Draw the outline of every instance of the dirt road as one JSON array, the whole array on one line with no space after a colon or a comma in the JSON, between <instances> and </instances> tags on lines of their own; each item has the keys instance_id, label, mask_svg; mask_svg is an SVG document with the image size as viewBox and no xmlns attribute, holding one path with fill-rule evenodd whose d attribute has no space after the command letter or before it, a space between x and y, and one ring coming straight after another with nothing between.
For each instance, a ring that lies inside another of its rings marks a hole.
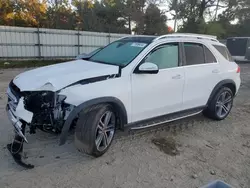
<instances>
[{"instance_id":1,"label":"dirt road","mask_svg":"<svg viewBox=\"0 0 250 188\"><path fill-rule=\"evenodd\" d=\"M20 69L0 70L0 182L0 188L41 188L60 188L79 188L90 187L97 188L101 187L108 188L128 188L132 187L139 188L165 187L170 188L192 188L199 187L206 184L211 180L220 179L236 187L245 188L250 188L250 64L241 64L242 75L242 85L234 104L231 114L226 120L219 122L208 119L201 115L142 132L137 132L133 134L119 133L108 152L100 158L92 158L78 152L74 147L73 136L70 136L67 142L64 146L58 146L58 137L41 132L34 135L28 135L29 144L26 144L24 150L28 162L35 165L35 168L31 170L25 170L14 163L5 146L11 141L13 134L13 129L6 116L5 111L6 97L4 93L10 80L25 69ZM161 138L172 144L176 147L176 151L169 153L167 148L154 138Z\"/></svg>"}]
</instances>

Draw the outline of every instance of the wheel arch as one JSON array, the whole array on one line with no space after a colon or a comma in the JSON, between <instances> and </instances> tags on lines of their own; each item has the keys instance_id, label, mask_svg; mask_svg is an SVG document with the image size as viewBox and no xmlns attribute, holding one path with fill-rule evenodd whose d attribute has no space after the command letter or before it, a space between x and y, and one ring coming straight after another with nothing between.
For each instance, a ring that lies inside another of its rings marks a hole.
<instances>
[{"instance_id":1,"label":"wheel arch","mask_svg":"<svg viewBox=\"0 0 250 188\"><path fill-rule=\"evenodd\" d=\"M216 85L212 91L207 102L207 106L209 103L213 98L220 88L221 89L223 87L227 87L231 89L233 93L234 96L236 93L236 85L234 81L230 79L225 79L227 80L223 80L221 81L217 84Z\"/></svg>"},{"instance_id":2,"label":"wheel arch","mask_svg":"<svg viewBox=\"0 0 250 188\"><path fill-rule=\"evenodd\" d=\"M72 110L64 123L63 127L61 132L59 145L61 145L65 144L67 138L68 132L73 121L81 111L90 107L91 106L103 103L107 103L112 105L115 109L116 112L118 112L120 118L119 127L119 128L123 129L125 124L127 124L128 121L126 108L125 107L121 100L115 97L100 97L102 98L98 98L92 99L81 104L77 106Z\"/></svg>"}]
</instances>

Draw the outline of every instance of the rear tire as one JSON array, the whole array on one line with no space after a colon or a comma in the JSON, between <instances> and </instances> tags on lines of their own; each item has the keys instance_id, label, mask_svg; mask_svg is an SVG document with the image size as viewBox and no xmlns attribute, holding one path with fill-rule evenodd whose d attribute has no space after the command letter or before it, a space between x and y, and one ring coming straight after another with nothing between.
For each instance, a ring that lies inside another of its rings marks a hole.
<instances>
[{"instance_id":1,"label":"rear tire","mask_svg":"<svg viewBox=\"0 0 250 188\"><path fill-rule=\"evenodd\" d=\"M75 136L75 142L76 148L80 151L93 156L98 157L102 155L107 151L111 144L114 137L116 125L116 116L114 110L112 106L108 104L98 104L100 105L95 105L86 110L82 111L79 115L79 118L76 125Z\"/></svg>"},{"instance_id":2,"label":"rear tire","mask_svg":"<svg viewBox=\"0 0 250 188\"><path fill-rule=\"evenodd\" d=\"M233 105L233 98L234 96L231 89L227 87L222 87L213 97L211 101L209 102L208 106L203 112L204 115L212 119L217 120L222 120L226 118L230 112Z\"/></svg>"}]
</instances>

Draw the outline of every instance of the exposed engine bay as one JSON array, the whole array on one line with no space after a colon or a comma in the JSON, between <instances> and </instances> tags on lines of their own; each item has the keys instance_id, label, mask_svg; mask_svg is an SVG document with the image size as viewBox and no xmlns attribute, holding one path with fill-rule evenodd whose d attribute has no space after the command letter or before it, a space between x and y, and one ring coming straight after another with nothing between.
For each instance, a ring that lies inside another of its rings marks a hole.
<instances>
[{"instance_id":1,"label":"exposed engine bay","mask_svg":"<svg viewBox=\"0 0 250 188\"><path fill-rule=\"evenodd\" d=\"M32 134L36 133L37 127L43 131L54 133L60 133L62 129L65 120L74 107L73 105L67 104L63 101L66 99L66 96L58 94L58 92L48 91L27 91L21 92L19 88L11 80L9 87L7 91L8 97L8 101L6 109L9 116L12 121L13 126L14 124L16 134L15 134L13 142L7 145L7 147L15 161L20 165L26 168L33 168L34 166L29 164L25 164L22 160L21 154L23 149L23 143L28 142L25 136L25 129L29 127L29 133ZM32 117L30 121L25 121L26 118L24 113L21 119L15 116L18 114L18 109L22 104L24 109Z\"/></svg>"},{"instance_id":2,"label":"exposed engine bay","mask_svg":"<svg viewBox=\"0 0 250 188\"><path fill-rule=\"evenodd\" d=\"M11 82L9 87L11 92L17 98L17 104L22 97L23 99L24 108L28 111L33 113L32 121L26 124L30 127L30 134L35 133L36 128L46 131L57 133L61 131L64 121L72 110L74 106L64 103L66 96L57 94L59 92L47 91L28 91L20 92L19 88L15 86L13 82ZM8 104L12 103L12 107L15 111L15 101L9 97Z\"/></svg>"},{"instance_id":3,"label":"exposed engine bay","mask_svg":"<svg viewBox=\"0 0 250 188\"><path fill-rule=\"evenodd\" d=\"M59 95L55 92L49 91L33 91L35 92L25 93L24 101L24 105L25 109L33 113L33 117L32 121L29 126L30 126L30 133L34 133L36 128L39 128L44 131L48 131L56 133L60 132L62 128L64 120L65 120L70 112L73 108L73 106L65 103L64 102L67 96Z\"/></svg>"}]
</instances>

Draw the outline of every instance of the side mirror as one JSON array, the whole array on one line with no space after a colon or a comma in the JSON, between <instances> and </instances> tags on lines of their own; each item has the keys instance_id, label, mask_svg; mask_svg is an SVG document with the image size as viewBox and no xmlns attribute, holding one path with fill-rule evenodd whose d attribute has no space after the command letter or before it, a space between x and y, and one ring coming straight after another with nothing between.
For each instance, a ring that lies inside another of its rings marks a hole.
<instances>
[{"instance_id":1,"label":"side mirror","mask_svg":"<svg viewBox=\"0 0 250 188\"><path fill-rule=\"evenodd\" d=\"M146 62L142 64L141 64L136 72L136 73L143 74L157 74L159 71L158 66L155 64L150 62Z\"/></svg>"}]
</instances>

